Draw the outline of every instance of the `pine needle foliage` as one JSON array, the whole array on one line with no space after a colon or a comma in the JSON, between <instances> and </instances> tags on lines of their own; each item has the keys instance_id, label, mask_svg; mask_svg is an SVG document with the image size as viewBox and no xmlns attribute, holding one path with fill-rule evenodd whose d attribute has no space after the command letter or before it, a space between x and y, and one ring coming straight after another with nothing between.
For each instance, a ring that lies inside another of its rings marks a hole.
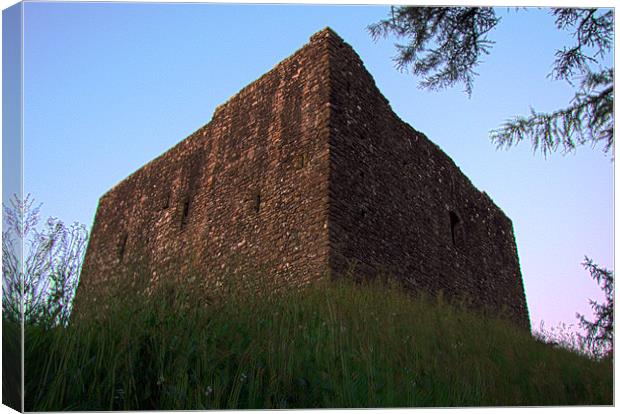
<instances>
[{"instance_id":1,"label":"pine needle foliage","mask_svg":"<svg viewBox=\"0 0 620 414\"><path fill-rule=\"evenodd\" d=\"M483 55L488 54L493 43L486 36L500 21L493 8L483 7L391 7L391 17L369 26L369 31L375 39L392 33L399 37L408 39L409 43L396 45L398 53L394 60L398 69L405 70L410 67L414 75L424 76L419 85L423 88L434 89L442 89L458 83L464 83L466 94L471 95L473 87L474 78L477 74L474 70Z\"/></svg>"},{"instance_id":2,"label":"pine needle foliage","mask_svg":"<svg viewBox=\"0 0 620 414\"><path fill-rule=\"evenodd\" d=\"M614 315L614 272L599 266L586 256L582 265L589 271L591 278L600 285L605 297L605 303L600 303L590 299L590 304L594 313L595 321L589 321L584 315L578 314L580 326L585 329L586 333L582 338L586 348L594 357L599 358L609 357L613 356L613 340L614 336L613 331Z\"/></svg>"},{"instance_id":3,"label":"pine needle foliage","mask_svg":"<svg viewBox=\"0 0 620 414\"><path fill-rule=\"evenodd\" d=\"M551 8L550 13L554 16L556 28L570 33L575 43L556 51L552 69L548 76L551 80L564 80L575 88L575 94L566 107L550 112L540 112L530 108L529 116L517 116L507 120L498 128L490 131L490 138L498 148L509 148L525 140L530 140L534 152L538 151L546 156L558 150L564 153L573 152L579 145L590 144L594 146L600 143L605 154L614 146L614 69L603 65L604 57L613 51L614 29L614 15L612 9L584 8ZM477 67L483 56L489 54L494 43L488 36L501 20L493 7L425 7L399 6L392 7L388 18L370 25L367 29L375 39L393 34L407 43L397 44L396 67L402 70L410 68L413 74L423 76L418 86L429 89L441 89L460 84L464 85L466 93L471 97Z\"/></svg>"}]
</instances>

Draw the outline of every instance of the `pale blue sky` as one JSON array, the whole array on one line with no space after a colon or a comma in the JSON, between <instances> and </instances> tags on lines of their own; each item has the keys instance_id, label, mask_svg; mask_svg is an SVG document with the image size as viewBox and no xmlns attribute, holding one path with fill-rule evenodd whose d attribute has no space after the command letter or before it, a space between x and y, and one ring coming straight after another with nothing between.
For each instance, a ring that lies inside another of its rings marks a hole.
<instances>
[{"instance_id":1,"label":"pale blue sky","mask_svg":"<svg viewBox=\"0 0 620 414\"><path fill-rule=\"evenodd\" d=\"M569 35L558 32L546 10L499 11L504 20L490 37L497 42L481 66L471 99L458 88L433 93L416 89L416 78L396 71L390 58L394 55L393 40L372 41L365 26L387 16L387 6L325 6L92 3L26 3L24 19L24 106L25 190L44 203L43 214L57 216L66 221L76 220L91 226L98 198L116 183L209 121L215 108L306 43L313 33L329 25L356 50L397 114L441 147L481 191L485 190L513 221L529 307L533 326L575 322L575 312L589 313L587 298L600 298L599 290L580 265L585 253L604 266L613 267L613 162L599 148L581 147L574 156L555 154L545 160L526 143L507 151L496 151L487 133L515 114L527 114L531 105L538 110L551 110L567 104L573 92L566 83L547 80L555 50L570 41Z\"/></svg>"}]
</instances>

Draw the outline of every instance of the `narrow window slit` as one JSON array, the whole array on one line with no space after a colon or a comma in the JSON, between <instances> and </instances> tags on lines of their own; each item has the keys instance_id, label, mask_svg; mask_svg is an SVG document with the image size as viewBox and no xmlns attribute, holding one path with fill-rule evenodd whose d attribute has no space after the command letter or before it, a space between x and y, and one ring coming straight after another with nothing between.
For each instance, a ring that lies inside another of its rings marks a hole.
<instances>
[{"instance_id":1,"label":"narrow window slit","mask_svg":"<svg viewBox=\"0 0 620 414\"><path fill-rule=\"evenodd\" d=\"M118 246L118 255L119 261L122 261L125 253L128 236L129 235L125 233L122 237L120 242Z\"/></svg>"},{"instance_id":2,"label":"narrow window slit","mask_svg":"<svg viewBox=\"0 0 620 414\"><path fill-rule=\"evenodd\" d=\"M302 169L307 165L307 154L304 153L299 156L299 159L298 166L301 170Z\"/></svg>"},{"instance_id":3,"label":"narrow window slit","mask_svg":"<svg viewBox=\"0 0 620 414\"><path fill-rule=\"evenodd\" d=\"M170 200L170 194L168 191L165 196L163 200L162 207L163 211L164 210L169 208Z\"/></svg>"},{"instance_id":4,"label":"narrow window slit","mask_svg":"<svg viewBox=\"0 0 620 414\"><path fill-rule=\"evenodd\" d=\"M181 225L182 228L187 224L189 216L190 201L189 197L187 198L186 198L183 204L182 218Z\"/></svg>"},{"instance_id":5,"label":"narrow window slit","mask_svg":"<svg viewBox=\"0 0 620 414\"><path fill-rule=\"evenodd\" d=\"M255 197L255 212L258 213L260 212L261 204L261 197L260 193L257 193Z\"/></svg>"},{"instance_id":6,"label":"narrow window slit","mask_svg":"<svg viewBox=\"0 0 620 414\"><path fill-rule=\"evenodd\" d=\"M457 231L459 231L459 228L461 224L461 221L456 213L455 213L451 211L449 213L450 218L450 222L452 241L454 246L457 246Z\"/></svg>"}]
</instances>

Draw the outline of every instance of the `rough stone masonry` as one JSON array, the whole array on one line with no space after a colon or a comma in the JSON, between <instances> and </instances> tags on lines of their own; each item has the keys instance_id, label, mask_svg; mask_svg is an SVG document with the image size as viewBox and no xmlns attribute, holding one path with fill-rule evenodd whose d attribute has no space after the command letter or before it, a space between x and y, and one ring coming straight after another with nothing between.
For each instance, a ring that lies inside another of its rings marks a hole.
<instances>
[{"instance_id":1,"label":"rough stone masonry","mask_svg":"<svg viewBox=\"0 0 620 414\"><path fill-rule=\"evenodd\" d=\"M140 168L101 197L96 215L78 289L77 304L121 279L130 280L146 273L152 285L163 279L197 275L185 283L196 283L251 266L264 268L279 285L308 283L328 275L345 275L353 265L356 276L372 277L382 273L398 279L411 289L469 298L478 307L493 311L502 310L521 327L530 330L529 318L511 220L496 206L486 193L478 191L456 165L437 145L397 117L352 48L328 27L312 36L309 43L216 109L211 121L162 155Z\"/></svg>"}]
</instances>

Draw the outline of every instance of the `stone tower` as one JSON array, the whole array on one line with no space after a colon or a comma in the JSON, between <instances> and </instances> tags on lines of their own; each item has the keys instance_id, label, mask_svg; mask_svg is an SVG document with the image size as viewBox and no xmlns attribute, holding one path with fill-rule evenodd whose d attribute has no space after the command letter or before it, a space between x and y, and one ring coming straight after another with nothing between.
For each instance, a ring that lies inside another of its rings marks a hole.
<instances>
[{"instance_id":1,"label":"stone tower","mask_svg":"<svg viewBox=\"0 0 620 414\"><path fill-rule=\"evenodd\" d=\"M241 264L264 267L278 283L306 284L327 274L342 275L353 265L357 275L373 276L383 272L402 281L412 289L467 296L475 305L493 310L503 309L519 326L529 330L529 319L511 221L484 192L479 192L448 156L430 140L397 117L352 48L328 27L312 36L309 43L216 109L211 121L165 153L140 168L101 197L91 235L77 296L78 303L119 278L132 278L138 272L149 275L150 283L196 270L202 279L233 270Z\"/></svg>"}]
</instances>

